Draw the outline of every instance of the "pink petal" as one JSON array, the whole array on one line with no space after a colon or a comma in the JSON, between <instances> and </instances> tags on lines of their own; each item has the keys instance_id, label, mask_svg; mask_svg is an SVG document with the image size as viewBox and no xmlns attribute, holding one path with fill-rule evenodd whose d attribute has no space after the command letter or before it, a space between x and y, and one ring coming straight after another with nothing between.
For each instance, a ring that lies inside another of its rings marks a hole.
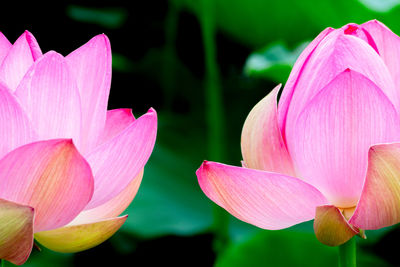
<instances>
[{"instance_id":1,"label":"pink petal","mask_svg":"<svg viewBox=\"0 0 400 267\"><path fill-rule=\"evenodd\" d=\"M73 225L89 223L100 220L119 216L130 204L136 195L143 177L143 169L128 185L125 189L116 196L103 204L92 209L82 211L69 225Z\"/></svg>"},{"instance_id":2,"label":"pink petal","mask_svg":"<svg viewBox=\"0 0 400 267\"><path fill-rule=\"evenodd\" d=\"M106 142L110 140L130 125L135 119L132 113L132 109L113 109L115 110L111 110L107 111L107 116L105 126L101 133L99 138L97 142L97 145L99 145Z\"/></svg>"},{"instance_id":3,"label":"pink petal","mask_svg":"<svg viewBox=\"0 0 400 267\"><path fill-rule=\"evenodd\" d=\"M31 252L33 244L33 231L34 209L31 207L12 202L0 198L0 258L9 261L14 264L21 265L27 260Z\"/></svg>"},{"instance_id":4,"label":"pink petal","mask_svg":"<svg viewBox=\"0 0 400 267\"><path fill-rule=\"evenodd\" d=\"M17 100L11 92L4 86L0 83L0 126L1 124L0 133L0 158L13 149L20 146L31 142L36 139L36 134L33 129L32 124Z\"/></svg>"},{"instance_id":5,"label":"pink petal","mask_svg":"<svg viewBox=\"0 0 400 267\"><path fill-rule=\"evenodd\" d=\"M244 163L249 168L281 173L294 176L293 166L288 152L280 131L277 118L277 95L280 88L279 84L272 92L263 99L252 109L245 122L242 130L241 147Z\"/></svg>"},{"instance_id":6,"label":"pink petal","mask_svg":"<svg viewBox=\"0 0 400 267\"><path fill-rule=\"evenodd\" d=\"M381 57L389 70L395 83L396 88L400 89L400 37L395 34L388 28L383 24L376 20L373 20L368 22L361 25L361 27L367 31L371 36L377 47L378 52Z\"/></svg>"},{"instance_id":7,"label":"pink petal","mask_svg":"<svg viewBox=\"0 0 400 267\"><path fill-rule=\"evenodd\" d=\"M103 34L94 37L90 41L67 56L66 60L72 71L76 79L81 99L82 107L82 151L85 152L96 145L96 141L104 126L106 119L107 106L111 80L111 53L110 42L106 36Z\"/></svg>"},{"instance_id":8,"label":"pink petal","mask_svg":"<svg viewBox=\"0 0 400 267\"><path fill-rule=\"evenodd\" d=\"M289 104L293 96L294 91L299 81L304 70L306 65L310 59L316 48L324 38L330 34L334 29L329 27L324 30L305 48L296 61L293 67L284 89L282 93L279 101L278 112L278 119L279 125L282 131L284 131Z\"/></svg>"},{"instance_id":9,"label":"pink petal","mask_svg":"<svg viewBox=\"0 0 400 267\"><path fill-rule=\"evenodd\" d=\"M375 84L361 74L351 70L347 70L339 75L318 94L308 105L299 116L293 132L287 136L288 147L297 173L303 180L319 189L327 198L331 204L343 208L355 206L360 196L367 168L367 155L369 147L373 144L400 140L400 119L393 105L390 101Z\"/></svg>"},{"instance_id":10,"label":"pink petal","mask_svg":"<svg viewBox=\"0 0 400 267\"><path fill-rule=\"evenodd\" d=\"M394 143L392 144L385 144L372 146L368 153L369 160L368 170L362 193L354 214L350 219L350 223L362 229L377 229L393 225L400 222L400 143Z\"/></svg>"},{"instance_id":11,"label":"pink petal","mask_svg":"<svg viewBox=\"0 0 400 267\"><path fill-rule=\"evenodd\" d=\"M0 33L0 67L1 65L1 64L8 53L12 46L12 45L9 41L4 35L1 31Z\"/></svg>"},{"instance_id":12,"label":"pink petal","mask_svg":"<svg viewBox=\"0 0 400 267\"><path fill-rule=\"evenodd\" d=\"M92 197L93 191L93 178L90 167L85 160L76 149L71 140L62 139L36 142L17 148L0 160L0 189L0 197L12 201L31 206L35 209L35 221L34 230L35 232L53 229L65 225L78 215Z\"/></svg>"},{"instance_id":13,"label":"pink petal","mask_svg":"<svg viewBox=\"0 0 400 267\"><path fill-rule=\"evenodd\" d=\"M302 111L313 98L328 84L338 75L349 68L362 74L367 77L378 86L393 103L397 111L400 111L399 95L400 91L395 88L393 80L386 66L381 58L371 46L360 38L350 35L345 35L343 27L331 33L323 39L315 49L303 67L302 71L292 78L289 78L288 82L282 94L288 94L284 91L292 92L292 96L289 101L286 118L285 131L285 138L288 135L294 135L294 129L297 118ZM284 102L278 113L284 112L283 107Z\"/></svg>"},{"instance_id":14,"label":"pink petal","mask_svg":"<svg viewBox=\"0 0 400 267\"><path fill-rule=\"evenodd\" d=\"M337 207L330 205L326 205L317 207L316 212L314 223L314 229L317 239L322 243L329 246L335 246L342 245L350 239L355 235L359 233L359 230L352 227L347 221L341 212Z\"/></svg>"},{"instance_id":15,"label":"pink petal","mask_svg":"<svg viewBox=\"0 0 400 267\"><path fill-rule=\"evenodd\" d=\"M155 141L157 129L157 116L154 110L150 109L148 113L142 116L136 120L127 128L108 142L100 146L86 156L87 159L92 168L95 179L95 191L92 200L85 209L91 209L104 203L119 194L139 173L144 167L153 149Z\"/></svg>"},{"instance_id":16,"label":"pink petal","mask_svg":"<svg viewBox=\"0 0 400 267\"><path fill-rule=\"evenodd\" d=\"M17 40L9 51L7 55L4 59L0 67L0 80L4 83L13 91L15 90L22 79L35 60L40 57L42 53L38 44L36 40L33 35L29 31L25 31Z\"/></svg>"},{"instance_id":17,"label":"pink petal","mask_svg":"<svg viewBox=\"0 0 400 267\"><path fill-rule=\"evenodd\" d=\"M123 224L126 220L128 216L122 216L124 217L110 218L92 223L69 226L56 229L49 231L40 232L35 234L35 239L46 247L57 252L70 253L78 252L89 249L98 245L112 236Z\"/></svg>"},{"instance_id":18,"label":"pink petal","mask_svg":"<svg viewBox=\"0 0 400 267\"><path fill-rule=\"evenodd\" d=\"M205 161L196 172L200 186L204 193L213 201L225 209L234 216L241 220L259 227L272 230L286 228L295 224L313 219L315 214L315 208L326 203L324 196L316 189L310 185L296 178L276 173L256 170L226 165L218 163Z\"/></svg>"},{"instance_id":19,"label":"pink petal","mask_svg":"<svg viewBox=\"0 0 400 267\"><path fill-rule=\"evenodd\" d=\"M73 76L70 72L65 60L61 55L51 50L34 63L16 90L16 95L21 101L22 105L29 115L33 125L35 125L37 133L41 139L62 138L73 138L75 142L79 145L81 124L81 115L79 93Z\"/></svg>"}]
</instances>

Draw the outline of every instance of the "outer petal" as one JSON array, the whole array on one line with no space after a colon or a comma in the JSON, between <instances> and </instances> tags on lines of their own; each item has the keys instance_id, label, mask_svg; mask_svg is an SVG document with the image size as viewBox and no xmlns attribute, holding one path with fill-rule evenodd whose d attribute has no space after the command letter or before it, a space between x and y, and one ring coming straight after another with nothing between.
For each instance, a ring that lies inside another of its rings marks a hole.
<instances>
[{"instance_id":1,"label":"outer petal","mask_svg":"<svg viewBox=\"0 0 400 267\"><path fill-rule=\"evenodd\" d=\"M28 258L31 252L33 244L33 231L34 209L31 207L22 205L2 199L0 199L0 259L4 259L18 265L23 264Z\"/></svg>"},{"instance_id":2,"label":"outer petal","mask_svg":"<svg viewBox=\"0 0 400 267\"><path fill-rule=\"evenodd\" d=\"M293 166L285 144L282 137L277 118L277 95L280 88L279 84L275 89L255 106L247 117L242 131L241 146L242 153L245 165L249 168L262 170L281 173L294 176Z\"/></svg>"},{"instance_id":3,"label":"outer petal","mask_svg":"<svg viewBox=\"0 0 400 267\"><path fill-rule=\"evenodd\" d=\"M103 34L93 38L87 43L67 56L66 60L76 78L80 94L82 106L82 152L90 150L97 143L95 143L104 126L106 119L107 106L111 80L111 53L110 42L106 36Z\"/></svg>"},{"instance_id":4,"label":"outer petal","mask_svg":"<svg viewBox=\"0 0 400 267\"><path fill-rule=\"evenodd\" d=\"M330 34L334 29L329 27L322 31L304 50L296 61L293 67L284 89L280 98L279 105L278 120L281 130L284 130L285 126L287 113L290 102L294 92L295 87L297 86L298 80L300 80L300 76L304 71L306 65L310 59L316 48L324 38Z\"/></svg>"},{"instance_id":5,"label":"outer petal","mask_svg":"<svg viewBox=\"0 0 400 267\"><path fill-rule=\"evenodd\" d=\"M62 138L73 138L75 142L79 145L79 141L81 125L81 115L79 93L74 78L70 72L64 58L59 54L53 51L51 51L35 62L16 90L16 94L25 109L30 116L31 120L37 131L41 139Z\"/></svg>"},{"instance_id":6,"label":"outer petal","mask_svg":"<svg viewBox=\"0 0 400 267\"><path fill-rule=\"evenodd\" d=\"M322 194L316 189L310 185L296 178L281 174L231 166L213 162L204 162L200 168L196 172L200 186L205 194L213 201L225 209L239 219L262 228L272 230L285 228L301 222L313 219L315 214L315 208L320 205L326 204L326 200Z\"/></svg>"},{"instance_id":7,"label":"outer petal","mask_svg":"<svg viewBox=\"0 0 400 267\"><path fill-rule=\"evenodd\" d=\"M90 167L73 145L71 140L60 139L58 140L42 141L25 145L14 150L0 160L0 197L12 201L31 206L35 209L35 223L34 228L35 232L52 229L63 226L76 217L89 201L93 193L93 178Z\"/></svg>"},{"instance_id":8,"label":"outer petal","mask_svg":"<svg viewBox=\"0 0 400 267\"><path fill-rule=\"evenodd\" d=\"M355 235L359 233L359 231L351 226L344 217L340 210L336 207L331 205L321 206L316 208L316 214L314 222L314 229L317 239L322 243L329 246L337 246L342 244L346 242Z\"/></svg>"},{"instance_id":9,"label":"outer petal","mask_svg":"<svg viewBox=\"0 0 400 267\"><path fill-rule=\"evenodd\" d=\"M103 129L97 142L97 146L110 140L118 134L127 128L135 119L132 113L132 109L113 109L115 110L111 110L107 111L107 115L106 122L104 129Z\"/></svg>"},{"instance_id":10,"label":"outer petal","mask_svg":"<svg viewBox=\"0 0 400 267\"><path fill-rule=\"evenodd\" d=\"M98 221L103 219L116 217L122 213L130 204L136 195L143 177L143 169L129 184L123 191L113 198L103 204L92 209L82 211L69 225L74 225L88 223L95 221Z\"/></svg>"},{"instance_id":11,"label":"outer petal","mask_svg":"<svg viewBox=\"0 0 400 267\"><path fill-rule=\"evenodd\" d=\"M373 144L385 142L393 142L400 139L400 119L393 105L377 86L365 77L355 71L347 70L339 75L316 96L303 111L300 115L292 133L287 136L288 147L298 175L305 181L316 187L326 196L330 203L338 207L345 208L355 206L360 196L367 168L367 155L369 147Z\"/></svg>"},{"instance_id":12,"label":"outer petal","mask_svg":"<svg viewBox=\"0 0 400 267\"><path fill-rule=\"evenodd\" d=\"M1 65L0 70L0 80L4 83L13 91L16 89L21 80L24 76L35 60L40 57L42 53L38 44L36 40L33 35L29 31L25 31L17 40L9 51L7 55L4 59Z\"/></svg>"},{"instance_id":13,"label":"outer petal","mask_svg":"<svg viewBox=\"0 0 400 267\"><path fill-rule=\"evenodd\" d=\"M392 225L400 222L400 143L377 145L370 148L368 156L369 160L368 171L360 200L354 213L349 222L358 227L364 229L377 229Z\"/></svg>"},{"instance_id":14,"label":"outer petal","mask_svg":"<svg viewBox=\"0 0 400 267\"><path fill-rule=\"evenodd\" d=\"M98 147L86 157L92 168L95 178L95 191L92 200L85 209L91 209L104 203L120 193L144 167L153 149L156 137L157 125L157 116L154 110L150 109L148 113L135 120L129 127L108 142Z\"/></svg>"},{"instance_id":15,"label":"outer petal","mask_svg":"<svg viewBox=\"0 0 400 267\"><path fill-rule=\"evenodd\" d=\"M112 236L123 224L126 221L127 215L122 217L112 218L92 223L64 227L49 231L40 232L35 234L35 239L43 245L48 248L55 251L67 253L73 253L89 249L98 245Z\"/></svg>"},{"instance_id":16,"label":"outer petal","mask_svg":"<svg viewBox=\"0 0 400 267\"><path fill-rule=\"evenodd\" d=\"M295 83L288 81L288 84L294 84L294 88L287 88L293 92L287 112L285 128L285 136L295 134L295 123L299 115L302 111L313 98L338 75L348 68L358 72L367 77L379 87L394 105L397 111L400 111L399 95L400 91L395 88L393 80L387 68L382 59L370 45L361 39L357 37L343 33L344 29L339 29L328 35L318 46L312 54L301 72L296 79ZM279 113L284 111L279 109Z\"/></svg>"},{"instance_id":17,"label":"outer petal","mask_svg":"<svg viewBox=\"0 0 400 267\"><path fill-rule=\"evenodd\" d=\"M395 34L388 28L377 20L373 20L368 22L361 25L361 27L367 31L372 37L377 47L379 54L385 63L389 70L392 76L396 86L396 88L400 89L400 37Z\"/></svg>"},{"instance_id":18,"label":"outer petal","mask_svg":"<svg viewBox=\"0 0 400 267\"><path fill-rule=\"evenodd\" d=\"M25 113L15 97L6 87L0 84L0 153L0 158L13 149L17 147L33 141L36 139L36 135L34 131L31 123L28 117Z\"/></svg>"},{"instance_id":19,"label":"outer petal","mask_svg":"<svg viewBox=\"0 0 400 267\"><path fill-rule=\"evenodd\" d=\"M6 38L2 32L0 32L0 67L2 62L8 53L12 46L12 45L7 38Z\"/></svg>"}]
</instances>

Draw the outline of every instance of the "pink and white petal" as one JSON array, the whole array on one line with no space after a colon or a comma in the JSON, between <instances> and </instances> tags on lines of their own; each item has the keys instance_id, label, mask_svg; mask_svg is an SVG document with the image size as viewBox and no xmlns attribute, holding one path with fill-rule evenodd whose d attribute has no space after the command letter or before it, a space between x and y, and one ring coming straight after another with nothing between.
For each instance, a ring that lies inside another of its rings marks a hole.
<instances>
[{"instance_id":1,"label":"pink and white petal","mask_svg":"<svg viewBox=\"0 0 400 267\"><path fill-rule=\"evenodd\" d=\"M295 176L294 171L290 156L287 150L286 145L282 137L278 123L277 112L277 95L281 86L279 84L274 90L258 103L251 111L247 117L242 130L241 145L242 154L246 167L256 169L280 173Z\"/></svg>"},{"instance_id":2,"label":"pink and white petal","mask_svg":"<svg viewBox=\"0 0 400 267\"><path fill-rule=\"evenodd\" d=\"M400 107L399 97L400 91L394 86L394 82L388 69L382 59L370 45L361 39L357 37L343 33L344 29L339 29L328 35L319 45L310 57L303 69L295 84L295 88L288 108L285 127L285 138L288 135L294 135L296 130L294 129L296 121L299 115L312 99L338 75L349 68L364 75L379 87L393 104L399 113Z\"/></svg>"},{"instance_id":3,"label":"pink and white petal","mask_svg":"<svg viewBox=\"0 0 400 267\"><path fill-rule=\"evenodd\" d=\"M368 158L369 158L368 169L361 197L358 203L355 211L349 222L353 225L360 228L369 230L372 229L377 229L393 225L400 222L400 143L394 143L392 144L384 144L372 146L369 151Z\"/></svg>"},{"instance_id":4,"label":"pink and white petal","mask_svg":"<svg viewBox=\"0 0 400 267\"><path fill-rule=\"evenodd\" d=\"M111 81L111 49L109 40L106 35L102 34L94 37L90 41L67 56L66 60L76 78L81 100L82 108L82 149L83 153L89 152L96 144L96 142L105 124L106 120L107 106Z\"/></svg>"},{"instance_id":5,"label":"pink and white petal","mask_svg":"<svg viewBox=\"0 0 400 267\"><path fill-rule=\"evenodd\" d=\"M103 220L85 224L76 225L63 227L49 231L40 232L35 234L35 239L44 246L54 251L66 253L74 253L89 249L100 244L112 236L123 224L127 220L127 215L121 217L105 219Z\"/></svg>"},{"instance_id":6,"label":"pink and white petal","mask_svg":"<svg viewBox=\"0 0 400 267\"><path fill-rule=\"evenodd\" d=\"M14 92L18 85L28 70L31 66L42 54L41 50L34 36L29 32L25 31L17 40L13 45L4 59L0 67L0 80L8 86Z\"/></svg>"},{"instance_id":7,"label":"pink and white petal","mask_svg":"<svg viewBox=\"0 0 400 267\"><path fill-rule=\"evenodd\" d=\"M307 106L300 115L291 135L287 135L287 143L296 171L300 178L318 188L333 205L343 208L354 207L357 203L360 196L367 169L367 156L369 147L374 144L400 140L400 118L393 105L377 86L367 78L359 73L351 70L346 70L339 75L318 94Z\"/></svg>"},{"instance_id":8,"label":"pink and white petal","mask_svg":"<svg viewBox=\"0 0 400 267\"><path fill-rule=\"evenodd\" d=\"M234 216L241 220L261 228L273 230L286 228L299 223L313 219L315 214L316 207L327 203L325 197L314 187L296 178L281 174L226 165L218 163L205 161L196 172L200 186L204 193L214 202L225 209Z\"/></svg>"},{"instance_id":9,"label":"pink and white petal","mask_svg":"<svg viewBox=\"0 0 400 267\"><path fill-rule=\"evenodd\" d=\"M0 67L2 62L8 53L12 46L12 45L6 37L1 31L0 33Z\"/></svg>"},{"instance_id":10,"label":"pink and white petal","mask_svg":"<svg viewBox=\"0 0 400 267\"><path fill-rule=\"evenodd\" d=\"M28 117L13 94L5 86L0 83L0 153L0 158L13 149L22 145L32 142L36 139L36 134L33 129L33 127Z\"/></svg>"},{"instance_id":11,"label":"pink and white petal","mask_svg":"<svg viewBox=\"0 0 400 267\"><path fill-rule=\"evenodd\" d=\"M316 213L314 223L314 231L318 240L322 243L329 246L337 246L345 243L355 235L359 233L359 230L352 227L347 221L344 217L340 210L336 207L331 205L324 205L316 208Z\"/></svg>"},{"instance_id":12,"label":"pink and white petal","mask_svg":"<svg viewBox=\"0 0 400 267\"><path fill-rule=\"evenodd\" d=\"M0 198L0 258L9 261L14 264L21 265L27 260L31 252L33 244L33 231L34 209L31 207L12 202Z\"/></svg>"},{"instance_id":13,"label":"pink and white petal","mask_svg":"<svg viewBox=\"0 0 400 267\"><path fill-rule=\"evenodd\" d=\"M279 101L278 112L278 120L279 126L283 134L285 128L287 112L296 86L303 72L306 65L310 59L316 48L324 38L334 31L334 29L329 27L324 30L305 48L296 61L293 67L285 86L284 90L283 90Z\"/></svg>"},{"instance_id":14,"label":"pink and white petal","mask_svg":"<svg viewBox=\"0 0 400 267\"><path fill-rule=\"evenodd\" d=\"M116 109L107 111L107 116L105 126L100 135L100 136L97 141L97 145L100 145L110 140L129 126L135 119L135 118L132 113L132 109L127 109L123 108L121 109Z\"/></svg>"},{"instance_id":15,"label":"pink and white petal","mask_svg":"<svg viewBox=\"0 0 400 267\"><path fill-rule=\"evenodd\" d=\"M103 204L92 209L82 211L69 225L73 225L89 223L95 221L119 216L130 204L136 195L143 177L143 169L128 185L123 191L113 198L109 200Z\"/></svg>"},{"instance_id":16,"label":"pink and white petal","mask_svg":"<svg viewBox=\"0 0 400 267\"><path fill-rule=\"evenodd\" d=\"M400 37L395 34L388 28L380 22L376 20L371 20L361 25L361 27L367 31L371 36L377 47L378 52L381 57L388 68L391 74L396 86L396 88L400 88Z\"/></svg>"},{"instance_id":17,"label":"pink and white petal","mask_svg":"<svg viewBox=\"0 0 400 267\"><path fill-rule=\"evenodd\" d=\"M95 179L95 191L92 200L85 209L86 210L94 208L106 202L119 194L140 172L144 167L152 152L156 138L157 128L157 116L154 109L150 109L147 113L136 120L127 128L108 142L98 147L86 156L87 159L93 171Z\"/></svg>"},{"instance_id":18,"label":"pink and white petal","mask_svg":"<svg viewBox=\"0 0 400 267\"><path fill-rule=\"evenodd\" d=\"M35 217L34 232L54 229L62 226L73 220L83 209L92 197L94 184L92 173L89 165L76 149L71 140L67 139L58 139L56 140L41 141L22 146L12 151L0 160L0 188L4 188L0 193L0 198L2 198L25 205L29 205L35 209Z\"/></svg>"},{"instance_id":19,"label":"pink and white petal","mask_svg":"<svg viewBox=\"0 0 400 267\"><path fill-rule=\"evenodd\" d=\"M18 87L15 93L24 108L29 115L33 125L35 125L37 133L41 139L64 138L72 138L79 148L80 143L81 123L81 114L79 92L74 78L67 65L63 56L51 50L34 63Z\"/></svg>"}]
</instances>

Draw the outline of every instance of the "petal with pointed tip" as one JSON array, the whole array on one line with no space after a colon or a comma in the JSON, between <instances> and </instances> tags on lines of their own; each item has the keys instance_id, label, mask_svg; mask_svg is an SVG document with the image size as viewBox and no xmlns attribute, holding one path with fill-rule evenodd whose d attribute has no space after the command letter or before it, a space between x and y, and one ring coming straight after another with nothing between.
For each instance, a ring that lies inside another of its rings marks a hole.
<instances>
[{"instance_id":1,"label":"petal with pointed tip","mask_svg":"<svg viewBox=\"0 0 400 267\"><path fill-rule=\"evenodd\" d=\"M343 215L337 207L330 205L324 205L316 208L316 213L314 223L314 231L318 240L322 243L329 246L337 246L343 244L359 232L358 230L353 228L346 220Z\"/></svg>"},{"instance_id":2,"label":"petal with pointed tip","mask_svg":"<svg viewBox=\"0 0 400 267\"><path fill-rule=\"evenodd\" d=\"M107 111L107 115L106 122L105 126L97 142L97 146L110 140L130 125L135 119L132 113L131 109L113 109L115 110L111 110Z\"/></svg>"},{"instance_id":3,"label":"petal with pointed tip","mask_svg":"<svg viewBox=\"0 0 400 267\"><path fill-rule=\"evenodd\" d=\"M296 178L276 173L231 166L213 162L204 162L196 172L200 186L203 191L210 199L236 217L241 220L261 228L273 230L286 228L295 224L313 219L315 214L315 207L326 204L326 200L322 194L315 188L308 184Z\"/></svg>"},{"instance_id":4,"label":"petal with pointed tip","mask_svg":"<svg viewBox=\"0 0 400 267\"><path fill-rule=\"evenodd\" d=\"M0 80L4 83L13 91L15 90L22 79L35 60L39 58L42 54L39 46L36 40L33 35L29 31L25 31L17 40L13 45L4 59L0 67Z\"/></svg>"},{"instance_id":5,"label":"petal with pointed tip","mask_svg":"<svg viewBox=\"0 0 400 267\"><path fill-rule=\"evenodd\" d=\"M156 137L157 129L157 116L154 109L150 109L147 113L136 120L122 132L106 143L98 147L86 156L86 158L91 166L95 177L95 191L92 200L85 209L91 209L100 205L106 202L120 193L138 174L144 167L153 149Z\"/></svg>"},{"instance_id":6,"label":"petal with pointed tip","mask_svg":"<svg viewBox=\"0 0 400 267\"><path fill-rule=\"evenodd\" d=\"M0 133L0 158L13 149L17 147L31 142L36 139L36 134L33 129L33 127L28 117L16 98L6 87L0 84L0 126L1 124Z\"/></svg>"},{"instance_id":7,"label":"petal with pointed tip","mask_svg":"<svg viewBox=\"0 0 400 267\"><path fill-rule=\"evenodd\" d=\"M31 252L33 244L33 231L34 209L31 207L23 205L2 199L0 199L0 259L4 259L13 263L13 264L20 265L24 263L28 258Z\"/></svg>"},{"instance_id":8,"label":"petal with pointed tip","mask_svg":"<svg viewBox=\"0 0 400 267\"><path fill-rule=\"evenodd\" d=\"M285 144L282 137L277 118L277 95L281 86L279 84L275 89L257 104L251 111L245 121L242 132L241 143L241 148L243 157L246 167L254 169L276 172L293 176L294 172L291 160Z\"/></svg>"},{"instance_id":9,"label":"petal with pointed tip","mask_svg":"<svg viewBox=\"0 0 400 267\"><path fill-rule=\"evenodd\" d=\"M112 236L123 224L127 220L127 215L120 217L107 219L95 222L84 224L68 226L49 231L39 232L35 234L35 239L44 246L54 251L66 253L73 253L89 249L100 244Z\"/></svg>"},{"instance_id":10,"label":"petal with pointed tip","mask_svg":"<svg viewBox=\"0 0 400 267\"><path fill-rule=\"evenodd\" d=\"M143 169L129 184L123 191L113 198L103 204L92 209L82 211L69 225L82 224L103 219L115 217L119 216L130 204L136 195L143 177Z\"/></svg>"},{"instance_id":11,"label":"petal with pointed tip","mask_svg":"<svg viewBox=\"0 0 400 267\"><path fill-rule=\"evenodd\" d=\"M73 75L71 74L63 56L51 50L35 62L21 82L16 91L17 96L30 118L38 134L41 139L62 138L73 138L75 143L79 146L81 123L81 115L79 93Z\"/></svg>"},{"instance_id":12,"label":"petal with pointed tip","mask_svg":"<svg viewBox=\"0 0 400 267\"><path fill-rule=\"evenodd\" d=\"M72 71L77 81L82 105L82 148L83 154L97 144L95 143L104 126L106 119L107 106L111 80L111 52L110 43L107 37L103 33L93 38L87 43L71 53L65 58Z\"/></svg>"},{"instance_id":13,"label":"petal with pointed tip","mask_svg":"<svg viewBox=\"0 0 400 267\"><path fill-rule=\"evenodd\" d=\"M370 146L377 143L392 142L400 139L400 118L393 105L377 86L364 76L352 70L347 70L339 75L316 96L301 113L292 133L287 136L288 147L298 176L320 190L332 205L344 208L356 206L361 193L367 169L367 160L368 150Z\"/></svg>"},{"instance_id":14,"label":"petal with pointed tip","mask_svg":"<svg viewBox=\"0 0 400 267\"><path fill-rule=\"evenodd\" d=\"M40 231L48 230L60 227L68 223L80 213L89 201L93 193L93 178L90 167L85 160L76 149L71 140L63 139L35 142L18 148L12 151L0 160L0 188L5 189L0 191L0 197L12 201L31 206L35 209L35 221L34 228L35 232Z\"/></svg>"},{"instance_id":15,"label":"petal with pointed tip","mask_svg":"<svg viewBox=\"0 0 400 267\"><path fill-rule=\"evenodd\" d=\"M2 32L0 32L0 67L2 62L8 53L12 46L12 45L7 38L6 38Z\"/></svg>"},{"instance_id":16,"label":"petal with pointed tip","mask_svg":"<svg viewBox=\"0 0 400 267\"><path fill-rule=\"evenodd\" d=\"M368 170L361 197L354 213L349 222L358 227L366 230L383 228L400 222L400 143L395 143L391 144L386 144L371 146L368 156L369 160L368 165Z\"/></svg>"}]
</instances>

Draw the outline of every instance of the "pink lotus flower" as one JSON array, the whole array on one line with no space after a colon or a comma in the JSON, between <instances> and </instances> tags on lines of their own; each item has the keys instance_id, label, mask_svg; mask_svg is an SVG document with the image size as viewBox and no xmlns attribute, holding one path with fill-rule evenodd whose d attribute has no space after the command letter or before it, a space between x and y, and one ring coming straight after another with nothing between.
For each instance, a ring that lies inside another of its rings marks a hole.
<instances>
[{"instance_id":1,"label":"pink lotus flower","mask_svg":"<svg viewBox=\"0 0 400 267\"><path fill-rule=\"evenodd\" d=\"M146 114L136 120L129 109L107 110L107 105L111 79L111 52L109 40L105 35L97 35L84 45L65 57L53 51L42 54L38 44L32 34L25 31L13 45L0 33L0 215L0 257L18 265L24 263L31 252L34 237L43 245L53 250L63 252L76 252L96 246L114 234L126 220L127 216L118 217L133 200L141 181L144 167L152 151L156 136L157 121L156 112L152 109Z\"/></svg>"},{"instance_id":2,"label":"pink lotus flower","mask_svg":"<svg viewBox=\"0 0 400 267\"><path fill-rule=\"evenodd\" d=\"M363 235L362 229L376 229L400 223L400 38L381 23L375 20L360 25L349 24L340 29L327 28L304 50L295 64L277 105L278 86L252 109L244 124L241 145L244 162L242 168L213 162L204 162L197 172L199 183L205 194L216 203L241 220L265 229L281 229L315 218L314 225L315 234L322 243L333 246L342 244L357 234Z\"/></svg>"}]
</instances>

